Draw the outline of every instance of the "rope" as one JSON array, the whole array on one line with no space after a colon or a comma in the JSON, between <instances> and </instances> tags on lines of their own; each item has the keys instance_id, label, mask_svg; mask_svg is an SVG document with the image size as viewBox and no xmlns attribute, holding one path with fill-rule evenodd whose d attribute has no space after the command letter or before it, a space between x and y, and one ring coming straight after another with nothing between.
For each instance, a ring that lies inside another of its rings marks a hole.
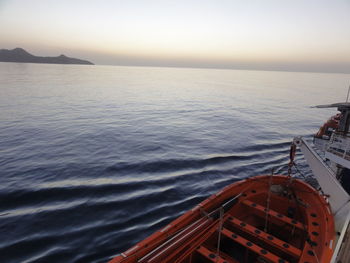
<instances>
[{"instance_id":1,"label":"rope","mask_svg":"<svg viewBox=\"0 0 350 263\"><path fill-rule=\"evenodd\" d=\"M216 254L216 262L218 262L219 258L220 245L221 241L221 233L223 225L223 217L224 211L222 206L220 209L220 221L218 229L219 233L218 231L218 242Z\"/></svg>"},{"instance_id":2,"label":"rope","mask_svg":"<svg viewBox=\"0 0 350 263\"><path fill-rule=\"evenodd\" d=\"M268 195L266 211L265 218L265 226L264 231L267 232L268 222L268 218L269 212L268 214L270 206L271 192L272 179L274 171L272 169L272 172L270 176L269 182Z\"/></svg>"},{"instance_id":3,"label":"rope","mask_svg":"<svg viewBox=\"0 0 350 263\"><path fill-rule=\"evenodd\" d=\"M202 208L199 209L199 218L194 222L192 223L194 224L201 220L205 218L209 218L213 215L219 211L220 211L220 220L222 217L221 212L225 211L224 210L224 206L228 204L230 202L235 200L241 196L244 191L248 188L249 188L249 184L247 187L243 189L241 193L235 196L231 199L225 203L224 203L219 207L215 209L208 213ZM163 238L154 243L154 249L147 254L142 257L137 259L138 261L136 262L139 262L145 258L148 254L153 252L154 250L158 248L158 245L163 244L161 243L165 242L173 237L178 234L185 229L189 227L189 225L187 225L172 234ZM124 262L125 261L130 257L134 257L138 254L136 253L127 256L120 261L120 262ZM149 249L146 247L142 248L137 252L139 252ZM222 230L222 225L221 228Z\"/></svg>"},{"instance_id":4,"label":"rope","mask_svg":"<svg viewBox=\"0 0 350 263\"><path fill-rule=\"evenodd\" d=\"M218 211L220 211L220 221L218 229L219 231L218 238L218 242L216 254L216 262L218 261L221 242L221 231L223 227L223 206L221 206L208 213L202 208L200 208L199 220L205 218L209 218L213 214ZM297 173L306 180L306 176L301 172L294 161L295 154L295 150L292 144L290 152L290 161L287 166L288 168L288 176L293 177L293 172L292 168L294 167ZM255 180L269 185L267 204L267 211L269 210L270 205L272 180L274 172L273 168L269 182L266 182L266 180L256 178ZM156 249L158 245L162 243L166 240L168 240L178 234L188 226L184 226L183 228L178 230L172 234L168 236L163 239L159 240L153 244L156 247L153 249ZM265 222L265 232L267 232L268 224L268 213L266 211ZM215 186L212 180L206 175L207 185ZM121 262L123 262L130 257L134 257L138 253L126 256ZM309 193L313 193L312 191L308 191L297 189L295 189L296 191ZM286 165L277 166L277 170L283 170ZM138 252L146 250L148 248L141 248ZM239 197L246 189L243 189L238 196ZM297 200L295 200L298 206L299 205ZM319 261L316 255L317 263ZM201 194L204 190L200 191ZM312 244L311 247L314 251ZM291 183L292 179L290 182Z\"/></svg>"},{"instance_id":5,"label":"rope","mask_svg":"<svg viewBox=\"0 0 350 263\"><path fill-rule=\"evenodd\" d=\"M306 176L302 173L301 172L297 166L297 164L293 162L293 165L295 169L298 173L298 174L302 176L304 180L306 180Z\"/></svg>"},{"instance_id":6,"label":"rope","mask_svg":"<svg viewBox=\"0 0 350 263\"><path fill-rule=\"evenodd\" d=\"M290 151L290 161L288 165L288 176L291 176L292 171L292 167L294 167L298 174L302 176L305 181L306 181L306 177L299 169L294 161L295 154L296 150L296 145L292 143ZM294 188L289 187L290 185L287 186L291 193L295 203L297 207L297 210L302 218L305 223L305 221L304 214L299 210L301 210L299 201L295 192L295 190L297 190L300 192L307 192L311 193L308 191L303 191L299 189L292 189ZM315 251L311 242L310 236L304 224L302 224L303 226L304 231L306 234L306 240L310 245L317 262L317 263L321 263L320 262ZM292 230L292 237L294 234L294 227ZM290 183L291 185L291 181L290 179Z\"/></svg>"},{"instance_id":7,"label":"rope","mask_svg":"<svg viewBox=\"0 0 350 263\"><path fill-rule=\"evenodd\" d=\"M313 246L311 242L310 243L311 239L309 233L307 230L305 225L303 224L302 224L304 231L306 234L306 242L308 242L309 243L314 255L316 259L317 263L321 263L320 262L315 251ZM292 195L293 198L298 209L299 213L302 218L305 223L306 221L302 212L300 212L300 205L298 201L297 196L293 188L288 189L291 191ZM293 232L292 234L294 235ZM293 231L294 233L294 230Z\"/></svg>"}]
</instances>

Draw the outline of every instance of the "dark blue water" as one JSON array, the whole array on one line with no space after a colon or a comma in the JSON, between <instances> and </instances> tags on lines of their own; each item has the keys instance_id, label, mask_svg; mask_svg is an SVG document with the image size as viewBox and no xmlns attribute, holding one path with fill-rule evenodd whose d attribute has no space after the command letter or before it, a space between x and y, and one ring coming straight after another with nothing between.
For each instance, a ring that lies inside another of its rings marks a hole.
<instances>
[{"instance_id":1,"label":"dark blue water","mask_svg":"<svg viewBox=\"0 0 350 263\"><path fill-rule=\"evenodd\" d=\"M334 111L330 110L310 109L310 105L341 101L345 98L350 75L201 69L52 65L0 63L0 262L105 262L166 224L224 186L242 178L270 172L285 173L290 142L295 135L303 135L310 137ZM302 168L308 172L299 155Z\"/></svg>"}]
</instances>

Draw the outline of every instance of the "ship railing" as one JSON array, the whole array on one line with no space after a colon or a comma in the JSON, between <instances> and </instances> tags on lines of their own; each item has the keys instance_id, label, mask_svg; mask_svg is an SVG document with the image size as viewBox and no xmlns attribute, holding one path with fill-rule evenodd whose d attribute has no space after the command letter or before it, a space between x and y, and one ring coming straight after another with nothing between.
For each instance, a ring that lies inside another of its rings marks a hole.
<instances>
[{"instance_id":1,"label":"ship railing","mask_svg":"<svg viewBox=\"0 0 350 263\"><path fill-rule=\"evenodd\" d=\"M331 137L330 141L327 147L327 151L336 155L344 159L350 160L350 137L346 135L348 134L338 133L333 133Z\"/></svg>"}]
</instances>

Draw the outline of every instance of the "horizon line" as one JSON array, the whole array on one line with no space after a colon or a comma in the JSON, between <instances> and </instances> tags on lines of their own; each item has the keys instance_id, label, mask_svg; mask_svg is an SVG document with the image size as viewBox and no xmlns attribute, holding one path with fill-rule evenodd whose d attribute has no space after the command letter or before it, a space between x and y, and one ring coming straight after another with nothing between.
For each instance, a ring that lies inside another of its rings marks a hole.
<instances>
[{"instance_id":1,"label":"horizon line","mask_svg":"<svg viewBox=\"0 0 350 263\"><path fill-rule=\"evenodd\" d=\"M208 66L201 66L179 65L158 65L144 64L140 65L134 64L105 64L93 63L92 65L78 64L70 64L48 63L44 63L22 62L10 62L0 61L0 63L28 64L36 64L53 65L76 66L109 66L114 67L112 66L119 67L142 67L159 68L163 68L194 69L205 69L224 70L228 70L251 71L258 71L279 72L302 73L308 73L335 74L350 75L350 71L348 72L342 71L344 72L338 71L331 71L309 70L299 70L277 69L268 69L256 68L252 67L252 68L246 67L248 68L230 67Z\"/></svg>"}]
</instances>

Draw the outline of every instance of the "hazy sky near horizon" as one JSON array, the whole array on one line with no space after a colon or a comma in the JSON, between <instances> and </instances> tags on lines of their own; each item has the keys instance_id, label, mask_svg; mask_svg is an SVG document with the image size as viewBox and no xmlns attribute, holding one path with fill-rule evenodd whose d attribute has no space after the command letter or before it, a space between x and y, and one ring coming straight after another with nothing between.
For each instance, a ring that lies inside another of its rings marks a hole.
<instances>
[{"instance_id":1,"label":"hazy sky near horizon","mask_svg":"<svg viewBox=\"0 0 350 263\"><path fill-rule=\"evenodd\" d=\"M188 66L294 70L345 72L350 73L350 0L243 0L239 1L229 0L104 0L0 0L0 48L9 48L22 47L35 55L54 56L63 53L69 56L84 58L100 64Z\"/></svg>"}]
</instances>

